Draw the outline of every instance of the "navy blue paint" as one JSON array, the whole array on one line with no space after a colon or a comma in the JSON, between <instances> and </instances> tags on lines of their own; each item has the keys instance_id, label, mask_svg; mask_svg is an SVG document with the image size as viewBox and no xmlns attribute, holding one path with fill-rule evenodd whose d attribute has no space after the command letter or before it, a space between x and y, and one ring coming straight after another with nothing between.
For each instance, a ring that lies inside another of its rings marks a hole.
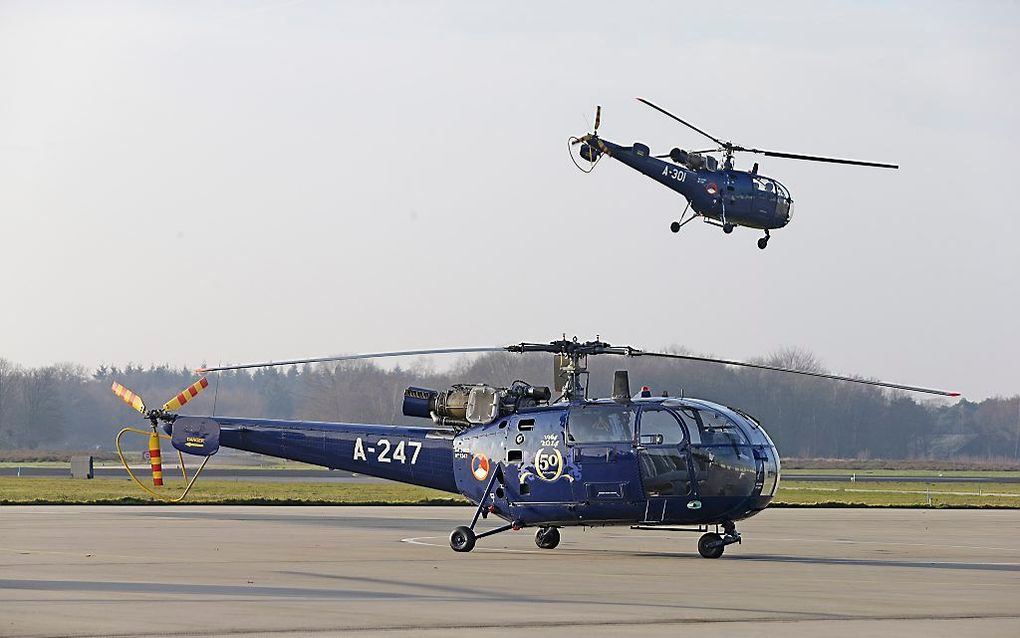
<instances>
[{"instance_id":1,"label":"navy blue paint","mask_svg":"<svg viewBox=\"0 0 1020 638\"><path fill-rule=\"evenodd\" d=\"M453 478L452 439L427 427L294 421L225 417L210 417L221 424L220 445L337 469L341 469L451 492L458 492ZM390 462L379 462L380 439L390 442ZM392 459L392 453L402 440L405 444L405 454L408 460L402 463ZM409 462L411 451L406 444L410 441L419 442L422 446L415 464ZM355 446L357 438L361 438L366 458L362 460L355 460Z\"/></svg>"},{"instance_id":2,"label":"navy blue paint","mask_svg":"<svg viewBox=\"0 0 1020 638\"><path fill-rule=\"evenodd\" d=\"M629 148L602 139L590 143L596 144L610 157L636 170L685 197L695 212L721 222L725 208L726 221L738 225L761 229L777 229L786 226L791 217L789 206L782 205L784 194L789 204L788 191L776 180L759 175L754 177L772 184L772 192L758 190L754 187L752 174L744 171L699 169L695 171L680 165L655 158L649 155L647 146L637 143ZM713 194L709 192L709 186L714 184L717 192Z\"/></svg>"},{"instance_id":3,"label":"navy blue paint","mask_svg":"<svg viewBox=\"0 0 1020 638\"><path fill-rule=\"evenodd\" d=\"M777 475L779 456L765 431L755 422L724 406L700 400L651 398L634 400L635 410L656 407L677 410L683 406L717 411L735 424L749 441L742 445L709 443L687 436L682 453L690 455L694 489L687 495L648 496L639 469L643 447L638 429L632 442L571 445L566 436L571 405L563 404L526 409L495 422L465 430L457 436L428 427L274 420L230 417L208 417L220 425L220 445L462 494L475 503L479 502L493 472L501 470L505 479L494 491L492 502L499 517L524 524L590 525L643 523L706 524L745 518L765 509L773 495L761 493L763 471ZM557 454L563 463L559 472L538 469L540 453L548 460ZM482 455L488 460L489 471L480 477L472 473L472 458ZM390 442L390 462L380 461L381 439ZM399 442L404 442L404 463L392 457ZM421 443L421 451L412 465L410 442ZM366 458L355 458L359 438Z\"/></svg>"}]
</instances>

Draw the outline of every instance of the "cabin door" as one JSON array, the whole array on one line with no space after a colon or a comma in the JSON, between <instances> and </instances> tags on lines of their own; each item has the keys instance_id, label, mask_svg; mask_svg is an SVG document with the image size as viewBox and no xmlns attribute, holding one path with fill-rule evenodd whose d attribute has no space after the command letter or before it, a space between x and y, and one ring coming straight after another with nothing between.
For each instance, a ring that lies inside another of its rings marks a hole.
<instances>
[{"instance_id":1,"label":"cabin door","mask_svg":"<svg viewBox=\"0 0 1020 638\"><path fill-rule=\"evenodd\" d=\"M636 468L634 428L635 410L631 405L609 404L580 404L572 407L567 424L567 443L570 449L570 457L577 476L572 482L574 498L578 503L591 507L615 507L633 503L642 499L640 480ZM613 516L606 511L605 516Z\"/></svg>"},{"instance_id":2,"label":"cabin door","mask_svg":"<svg viewBox=\"0 0 1020 638\"><path fill-rule=\"evenodd\" d=\"M642 483L647 501L645 520L649 522L661 522L668 519L670 511L679 508L688 508L689 504L696 501L690 456L689 440L682 424L671 411L657 407L650 407L641 410L639 423L640 441L638 456Z\"/></svg>"}]
</instances>

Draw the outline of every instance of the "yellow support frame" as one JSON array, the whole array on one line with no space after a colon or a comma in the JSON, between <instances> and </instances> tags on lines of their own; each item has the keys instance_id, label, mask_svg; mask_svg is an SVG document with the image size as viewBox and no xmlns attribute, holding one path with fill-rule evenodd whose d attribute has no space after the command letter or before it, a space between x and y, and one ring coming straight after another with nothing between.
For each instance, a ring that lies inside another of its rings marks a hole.
<instances>
[{"instance_id":1,"label":"yellow support frame","mask_svg":"<svg viewBox=\"0 0 1020 638\"><path fill-rule=\"evenodd\" d=\"M119 458L130 477L137 485L156 499L170 503L178 503L184 500L199 477L211 457L207 455L189 482L182 452L178 449L179 464L184 480L187 484L184 491L178 498L168 498L155 491L140 481L130 467L121 447L121 437L127 433L134 433L149 437L152 430L143 430L132 427L124 427L118 434L116 438L116 447ZM155 432L160 439L170 440L171 437L163 433Z\"/></svg>"}]
</instances>

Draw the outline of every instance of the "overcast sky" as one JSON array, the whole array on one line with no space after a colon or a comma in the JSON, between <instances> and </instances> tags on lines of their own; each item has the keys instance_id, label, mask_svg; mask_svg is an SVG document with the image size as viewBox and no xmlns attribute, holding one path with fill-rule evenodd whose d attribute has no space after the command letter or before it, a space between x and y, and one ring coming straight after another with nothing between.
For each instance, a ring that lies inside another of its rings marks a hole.
<instances>
[{"instance_id":1,"label":"overcast sky","mask_svg":"<svg viewBox=\"0 0 1020 638\"><path fill-rule=\"evenodd\" d=\"M676 345L731 358L750 358L790 345L810 348L831 370L963 391L971 399L1020 392L1017 169L1020 8L1014 3L759 2L747 3L336 3L333 2L0 3L0 356L21 363L232 362L403 348L500 344L577 334L650 349ZM675 236L667 229L685 205L679 196L618 163L606 160L590 176L578 172L567 157L566 137L588 131L596 104L603 105L602 136L618 143L646 142L656 152L704 146L704 141L634 100L639 94L665 106L719 137L775 150L900 163L899 172L762 158L760 171L787 184L796 201L793 222L760 251L755 230L739 229L731 235L697 221Z\"/></svg>"}]
</instances>

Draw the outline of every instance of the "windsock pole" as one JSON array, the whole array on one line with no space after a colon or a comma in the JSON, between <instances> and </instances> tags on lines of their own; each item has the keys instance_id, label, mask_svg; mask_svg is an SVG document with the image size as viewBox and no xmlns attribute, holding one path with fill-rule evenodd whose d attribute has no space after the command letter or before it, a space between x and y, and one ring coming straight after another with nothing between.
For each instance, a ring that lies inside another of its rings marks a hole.
<instances>
[{"instance_id":1,"label":"windsock pole","mask_svg":"<svg viewBox=\"0 0 1020 638\"><path fill-rule=\"evenodd\" d=\"M159 438L157 433L154 431L150 434L149 441L149 451L151 468L154 486L163 486L161 459Z\"/></svg>"}]
</instances>

